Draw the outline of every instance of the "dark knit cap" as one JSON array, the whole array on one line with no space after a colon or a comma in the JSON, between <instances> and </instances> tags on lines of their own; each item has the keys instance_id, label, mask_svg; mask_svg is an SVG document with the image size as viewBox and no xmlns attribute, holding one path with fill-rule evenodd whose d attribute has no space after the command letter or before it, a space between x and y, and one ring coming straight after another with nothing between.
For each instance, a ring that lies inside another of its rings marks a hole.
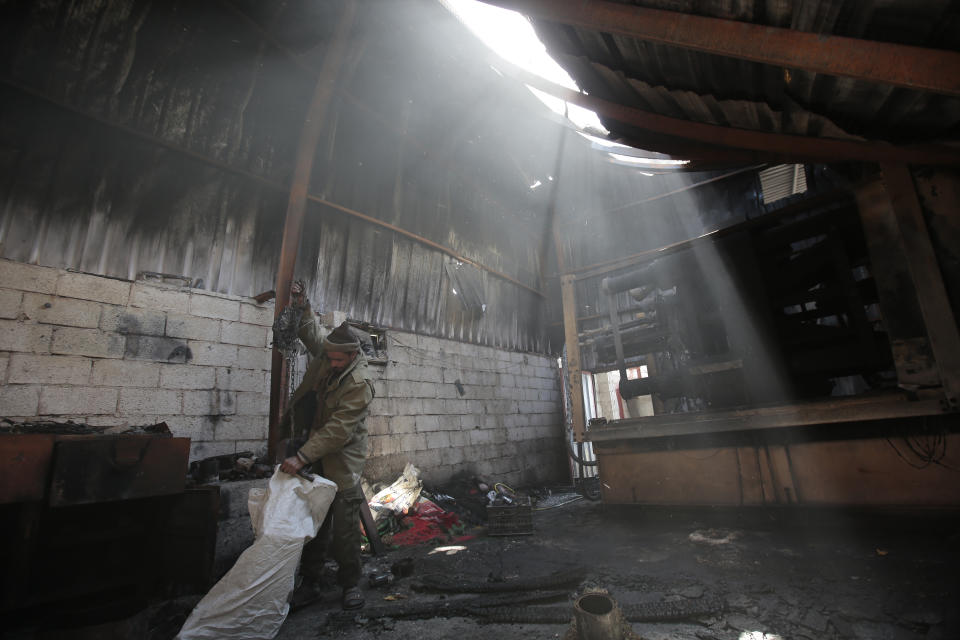
<instances>
[{"instance_id":1,"label":"dark knit cap","mask_svg":"<svg viewBox=\"0 0 960 640\"><path fill-rule=\"evenodd\" d=\"M324 346L327 351L350 352L356 351L360 348L360 343L350 326L345 321L330 333L324 340Z\"/></svg>"}]
</instances>

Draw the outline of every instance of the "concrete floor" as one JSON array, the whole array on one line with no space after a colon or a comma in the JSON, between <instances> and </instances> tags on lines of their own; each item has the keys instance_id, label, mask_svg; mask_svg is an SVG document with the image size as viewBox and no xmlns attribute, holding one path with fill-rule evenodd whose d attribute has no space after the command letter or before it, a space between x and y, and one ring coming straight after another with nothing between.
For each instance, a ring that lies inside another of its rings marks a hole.
<instances>
[{"instance_id":1,"label":"concrete floor","mask_svg":"<svg viewBox=\"0 0 960 640\"><path fill-rule=\"evenodd\" d=\"M376 589L364 584L368 605L347 624L334 624L338 593L331 590L322 601L291 613L277 638L295 640L329 637L363 640L386 637L415 640L561 638L569 631L569 623L539 624L488 623L472 617L442 617L445 604L476 595L417 591L416 587L425 575L463 576L472 581L517 581L579 566L586 570L581 582L566 589L557 604L568 607L572 618L572 601L586 589L605 589L624 608L649 603L678 602L680 607L710 609L709 603L722 603L723 610L667 621L632 621L633 632L649 640L817 640L834 639L877 640L943 640L960 638L960 525L955 517L927 513L854 515L832 511L742 511L657 509L608 506L584 500L557 508L534 512L535 536L478 537L444 549L429 545L391 551L384 557L365 556L365 570L385 569L401 557L414 559L414 575ZM376 614L374 608L421 605L429 602L437 613L415 619L396 619Z\"/></svg>"}]
</instances>

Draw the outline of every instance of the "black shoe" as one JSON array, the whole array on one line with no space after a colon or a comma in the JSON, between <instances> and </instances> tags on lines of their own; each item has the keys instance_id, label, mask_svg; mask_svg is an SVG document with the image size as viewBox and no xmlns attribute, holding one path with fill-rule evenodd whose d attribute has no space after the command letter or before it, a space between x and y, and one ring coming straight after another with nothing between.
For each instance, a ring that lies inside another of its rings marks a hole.
<instances>
[{"instance_id":1,"label":"black shoe","mask_svg":"<svg viewBox=\"0 0 960 640\"><path fill-rule=\"evenodd\" d=\"M302 576L297 577L297 583L290 599L291 611L319 601L322 597L323 590L321 582L313 578Z\"/></svg>"},{"instance_id":2,"label":"black shoe","mask_svg":"<svg viewBox=\"0 0 960 640\"><path fill-rule=\"evenodd\" d=\"M344 589L341 603L343 610L353 610L362 608L365 604L365 600L361 590L357 587L349 587Z\"/></svg>"}]
</instances>

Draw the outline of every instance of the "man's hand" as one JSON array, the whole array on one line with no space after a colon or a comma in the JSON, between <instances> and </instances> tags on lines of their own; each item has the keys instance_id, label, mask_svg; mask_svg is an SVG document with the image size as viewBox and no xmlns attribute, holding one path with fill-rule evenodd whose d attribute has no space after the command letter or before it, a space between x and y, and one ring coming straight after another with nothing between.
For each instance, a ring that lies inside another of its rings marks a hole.
<instances>
[{"instance_id":1,"label":"man's hand","mask_svg":"<svg viewBox=\"0 0 960 640\"><path fill-rule=\"evenodd\" d=\"M306 465L298 456L294 455L283 460L280 466L280 470L291 475L295 475Z\"/></svg>"},{"instance_id":2,"label":"man's hand","mask_svg":"<svg viewBox=\"0 0 960 640\"><path fill-rule=\"evenodd\" d=\"M305 288L304 284L301 280L297 280L291 283L290 295L292 304L297 307L303 307L305 303Z\"/></svg>"}]
</instances>

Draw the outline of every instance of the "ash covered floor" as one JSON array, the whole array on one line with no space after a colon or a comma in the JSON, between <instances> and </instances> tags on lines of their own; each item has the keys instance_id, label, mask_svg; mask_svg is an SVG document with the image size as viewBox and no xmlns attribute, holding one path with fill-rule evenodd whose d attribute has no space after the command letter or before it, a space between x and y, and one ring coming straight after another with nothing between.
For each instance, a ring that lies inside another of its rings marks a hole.
<instances>
[{"instance_id":1,"label":"ash covered floor","mask_svg":"<svg viewBox=\"0 0 960 640\"><path fill-rule=\"evenodd\" d=\"M586 590L605 589L631 619L630 626L641 638L671 640L794 640L798 639L927 640L960 638L960 547L960 520L944 513L852 514L828 510L684 510L605 505L585 500L533 513L535 535L494 537L481 534L466 542L390 550L385 556L365 556L365 572L386 571L401 558L413 559L413 574L376 589L365 582L366 608L350 614L340 613L337 590L328 590L323 600L292 612L281 630L279 640L333 637L362 640L387 637L423 640L462 638L562 638L568 633L575 598ZM513 593L461 593L442 586L450 578L491 588L528 583ZM556 597L552 602L529 602L547 589ZM552 622L521 622L531 617L555 617ZM492 614L484 607L514 605ZM560 586L536 579L553 575ZM581 569L583 574L571 579L569 572Z\"/></svg>"}]
</instances>

